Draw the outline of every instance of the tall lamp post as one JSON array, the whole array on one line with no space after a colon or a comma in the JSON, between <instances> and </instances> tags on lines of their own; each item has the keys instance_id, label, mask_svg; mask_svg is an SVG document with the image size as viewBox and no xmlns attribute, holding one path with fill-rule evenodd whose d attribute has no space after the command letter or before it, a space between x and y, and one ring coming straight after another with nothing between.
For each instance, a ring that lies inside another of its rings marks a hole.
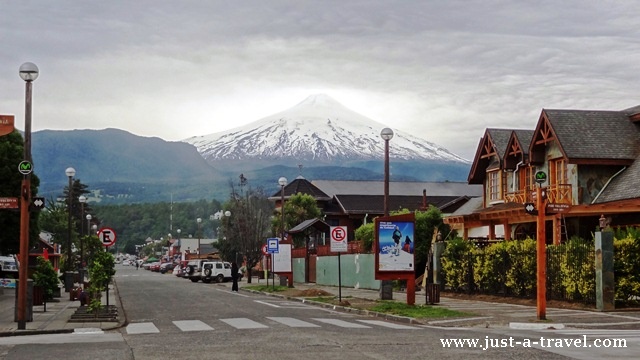
<instances>
[{"instance_id":1,"label":"tall lamp post","mask_svg":"<svg viewBox=\"0 0 640 360\"><path fill-rule=\"evenodd\" d=\"M85 283L84 282L84 269L85 265L84 256L84 242L82 237L81 236L80 243L80 254L81 258L80 263L80 276L81 282ZM91 236L91 223L92 217L91 213L86 215L87 225L87 236Z\"/></svg>"},{"instance_id":2,"label":"tall lamp post","mask_svg":"<svg viewBox=\"0 0 640 360\"><path fill-rule=\"evenodd\" d=\"M87 198L83 195L82 195L78 197L78 201L80 204L81 208L80 223L81 227L80 236L80 265L79 270L80 280L81 284L83 281L82 272L81 267L82 269L82 254L83 246L84 226L84 222L83 220L85 216L84 213L84 206L87 200ZM87 233L89 233L89 227L87 227Z\"/></svg>"},{"instance_id":3,"label":"tall lamp post","mask_svg":"<svg viewBox=\"0 0 640 360\"><path fill-rule=\"evenodd\" d=\"M23 176L21 188L20 223L20 231L19 282L17 311L18 329L22 330L26 329L26 312L28 265L29 229L30 214L29 213L29 206L31 202L31 177L29 172ZM23 160L28 162L30 168L31 160L31 138L32 104L32 82L38 78L39 70L37 66L29 61L21 65L19 69L19 76L26 82L25 103L25 124L24 135Z\"/></svg>"},{"instance_id":4,"label":"tall lamp post","mask_svg":"<svg viewBox=\"0 0 640 360\"><path fill-rule=\"evenodd\" d=\"M200 243L201 239L201 228L202 218L198 218L196 219L198 226L198 247L197 249L198 257L200 257L201 245Z\"/></svg>"},{"instance_id":5,"label":"tall lamp post","mask_svg":"<svg viewBox=\"0 0 640 360\"><path fill-rule=\"evenodd\" d=\"M389 145L389 141L393 138L394 134L393 130L389 128L383 128L380 134L381 138L385 141L384 168L384 215L385 217L389 216ZM392 300L393 296L393 284L391 280L382 280L381 282L380 295L381 300Z\"/></svg>"},{"instance_id":6,"label":"tall lamp post","mask_svg":"<svg viewBox=\"0 0 640 360\"><path fill-rule=\"evenodd\" d=\"M73 178L76 173L75 168L70 167L65 170L66 177L67 176L69 181L68 190L68 229L66 249L67 253L67 258L65 266L65 291L70 292L73 286L72 257L71 243L72 233L72 212L73 190Z\"/></svg>"},{"instance_id":7,"label":"tall lamp post","mask_svg":"<svg viewBox=\"0 0 640 360\"><path fill-rule=\"evenodd\" d=\"M280 205L281 211L281 222L282 226L281 231L281 244L284 240L285 226L285 220L284 197L284 190L287 183L287 177L280 177L278 181L281 188L281 201ZM271 260L272 273L273 273L274 261L273 254ZM275 286L275 276L272 274L274 277L272 281L272 285ZM306 253L308 258L308 243L307 245L307 249ZM306 264L308 264L308 260L307 258ZM308 276L308 272L306 272L306 276Z\"/></svg>"},{"instance_id":8,"label":"tall lamp post","mask_svg":"<svg viewBox=\"0 0 640 360\"><path fill-rule=\"evenodd\" d=\"M389 206L388 202L389 192L389 141L393 138L394 134L393 130L389 128L383 128L380 135L385 142L384 173L384 216L389 216Z\"/></svg>"}]
</instances>

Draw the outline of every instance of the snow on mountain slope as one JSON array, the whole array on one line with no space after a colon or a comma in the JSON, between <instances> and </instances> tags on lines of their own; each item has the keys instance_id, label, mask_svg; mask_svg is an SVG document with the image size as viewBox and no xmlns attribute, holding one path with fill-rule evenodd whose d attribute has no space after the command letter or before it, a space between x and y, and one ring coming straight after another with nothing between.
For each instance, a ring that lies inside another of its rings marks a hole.
<instances>
[{"instance_id":1,"label":"snow on mountain slope","mask_svg":"<svg viewBox=\"0 0 640 360\"><path fill-rule=\"evenodd\" d=\"M379 136L382 128L389 127L350 110L326 95L312 95L294 107L240 127L221 132L188 138L183 141L194 145L206 160L267 160L291 157L301 160L328 162L379 159L384 156L384 140ZM394 130L395 135L390 142L390 157L395 159L412 160L435 160L468 163L470 162L435 144L398 130Z\"/></svg>"}]
</instances>

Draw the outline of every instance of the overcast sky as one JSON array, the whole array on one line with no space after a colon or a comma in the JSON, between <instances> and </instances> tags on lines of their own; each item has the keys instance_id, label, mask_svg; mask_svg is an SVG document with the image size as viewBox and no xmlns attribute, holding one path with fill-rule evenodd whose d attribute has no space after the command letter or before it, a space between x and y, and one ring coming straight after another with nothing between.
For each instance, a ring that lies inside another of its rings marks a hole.
<instances>
[{"instance_id":1,"label":"overcast sky","mask_svg":"<svg viewBox=\"0 0 640 360\"><path fill-rule=\"evenodd\" d=\"M24 83L18 76L18 67L29 60L40 68L40 76L34 83L32 131L118 128L143 136L152 136L174 141L229 129L292 107L312 94L325 93L353 110L390 127L407 131L471 160L486 127L534 128L542 108L620 110L640 104L640 7L638 1L576 0L381 1L373 0L276 1L268 0L190 1L135 1L0 0L0 114L15 114L17 128L24 129Z\"/></svg>"}]
</instances>

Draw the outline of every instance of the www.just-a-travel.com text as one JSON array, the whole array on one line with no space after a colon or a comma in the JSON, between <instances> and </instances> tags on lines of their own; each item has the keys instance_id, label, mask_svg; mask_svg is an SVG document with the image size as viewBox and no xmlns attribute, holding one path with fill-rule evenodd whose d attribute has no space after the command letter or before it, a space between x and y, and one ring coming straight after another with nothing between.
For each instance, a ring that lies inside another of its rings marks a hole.
<instances>
[{"instance_id":1,"label":"www.just-a-travel.com text","mask_svg":"<svg viewBox=\"0 0 640 360\"><path fill-rule=\"evenodd\" d=\"M475 338L462 338L440 339L441 344L445 348L479 348L485 351L492 348L522 347L527 348L537 347L548 348L588 348L592 347L599 348L626 348L627 344L626 339L602 339L596 338L591 341L587 339L586 334L579 338L549 338L541 337L538 339L523 339L522 341L516 340L512 337L499 339L487 336L483 339Z\"/></svg>"}]
</instances>

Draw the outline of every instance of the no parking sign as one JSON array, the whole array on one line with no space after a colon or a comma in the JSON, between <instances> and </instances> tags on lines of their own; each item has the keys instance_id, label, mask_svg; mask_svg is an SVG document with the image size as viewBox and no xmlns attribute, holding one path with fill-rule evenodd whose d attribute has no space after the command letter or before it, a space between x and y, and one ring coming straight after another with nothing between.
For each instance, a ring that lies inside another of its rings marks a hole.
<instances>
[{"instance_id":1,"label":"no parking sign","mask_svg":"<svg viewBox=\"0 0 640 360\"><path fill-rule=\"evenodd\" d=\"M347 226L332 226L330 229L330 252L348 252L347 235Z\"/></svg>"}]
</instances>

